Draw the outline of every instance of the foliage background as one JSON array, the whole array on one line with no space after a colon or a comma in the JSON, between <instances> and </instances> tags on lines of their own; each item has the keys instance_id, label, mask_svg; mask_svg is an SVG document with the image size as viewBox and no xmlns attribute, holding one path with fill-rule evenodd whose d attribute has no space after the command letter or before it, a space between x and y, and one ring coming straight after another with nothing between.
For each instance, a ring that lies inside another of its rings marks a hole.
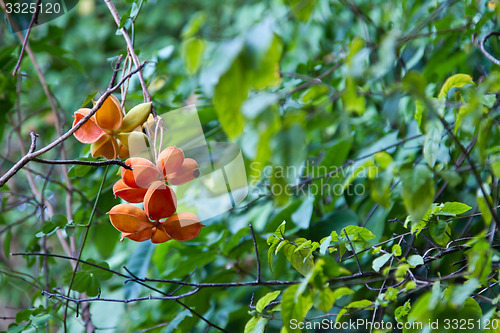
<instances>
[{"instance_id":1,"label":"foliage background","mask_svg":"<svg viewBox=\"0 0 500 333\"><path fill-rule=\"evenodd\" d=\"M196 102L208 141L233 141L242 147L252 192L245 203L228 213L208 221L200 236L189 243L170 242L156 246L145 243L119 242L119 234L111 225L105 212L118 202L111 192L118 166L110 167L82 255L125 274L124 265L139 277L202 283L246 282L256 280L257 264L249 223L253 223L263 281L276 280L282 284L204 288L182 301L211 323L232 332L247 331L279 332L287 318L334 319L344 310L339 320L365 318L370 321L427 320L430 312L436 318L498 318L498 241L496 209L489 210L479 184L491 195L491 206L497 206L499 196L497 155L499 150L498 69L478 48L484 35L498 28L497 1L367 1L363 0L171 1L115 1L141 61L150 60L143 72L156 109L159 114ZM16 252L44 252L64 254L55 233L43 224L49 219L67 235L75 235L79 245L104 174L104 168L75 167L69 174L74 189L69 206L74 218L67 225L66 180L61 168L30 162L27 167L35 171L35 187L53 204L57 217L51 216L27 182L25 169L19 172L1 190L0 240L4 248L0 258L0 326L12 332L47 326L49 331L63 330L65 302L41 294L41 290L65 294L73 270L67 260L34 256L10 256ZM57 104L63 132L71 128L72 115L92 92L106 90L117 55L126 53L126 46L104 2L81 0L72 12L32 29L29 42ZM29 147L29 129L39 134L38 146L46 145L57 137L56 122L31 60L25 56L19 77L11 74L21 50L20 42L5 23L0 24L0 131L2 139L2 175L21 157L20 146ZM131 303L91 302L92 323L100 330L132 332L152 328L164 332L193 332L218 331L172 300L153 300ZM153 292L123 278L85 265L80 280L76 280L73 289L95 297L99 285L102 297L124 299L146 296ZM88 157L90 151L71 136L64 145L67 159ZM143 101L142 90L136 77L132 78L127 97L127 108ZM71 302L66 322L69 332L86 330L81 316L75 317L75 304ZM470 206L470 211L459 205L424 217L431 203L460 202ZM272 291L282 291L277 300L264 309L251 308L260 298ZM311 166L285 178L268 171L301 166ZM446 79L457 73L471 74L473 85L467 77L456 77L439 96ZM147 282L167 293L174 292L176 284ZM288 184L296 190L293 195L274 193L268 188L283 188ZM494 36L485 43L494 56L500 49ZM56 149L42 157L60 159L62 153ZM343 193L333 191L343 184L348 185ZM276 231L286 221L285 235ZM468 150L464 154L454 137ZM357 168L375 172L354 173ZM451 127L448 133L439 118ZM353 257L352 245L361 254ZM272 272L267 263L274 257ZM184 287L177 294L194 289Z\"/></svg>"}]
</instances>

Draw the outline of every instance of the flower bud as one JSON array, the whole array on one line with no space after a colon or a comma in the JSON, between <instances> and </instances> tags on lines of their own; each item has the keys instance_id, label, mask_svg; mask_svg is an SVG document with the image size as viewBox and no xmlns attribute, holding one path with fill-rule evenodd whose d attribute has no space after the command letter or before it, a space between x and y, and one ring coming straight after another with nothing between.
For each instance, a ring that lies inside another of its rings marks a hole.
<instances>
[{"instance_id":1,"label":"flower bud","mask_svg":"<svg viewBox=\"0 0 500 333\"><path fill-rule=\"evenodd\" d=\"M131 132L136 128L143 125L143 123L147 120L149 115L151 111L151 107L152 103L151 102L147 103L143 103L138 105L133 108L127 113L123 119L121 126L118 130L120 132Z\"/></svg>"}]
</instances>

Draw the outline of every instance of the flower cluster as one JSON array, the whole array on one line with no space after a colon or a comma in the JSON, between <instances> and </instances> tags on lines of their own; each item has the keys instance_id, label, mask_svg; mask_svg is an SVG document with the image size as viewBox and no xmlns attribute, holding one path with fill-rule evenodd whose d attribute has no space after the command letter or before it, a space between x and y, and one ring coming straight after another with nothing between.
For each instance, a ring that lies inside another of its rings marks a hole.
<instances>
[{"instance_id":1,"label":"flower cluster","mask_svg":"<svg viewBox=\"0 0 500 333\"><path fill-rule=\"evenodd\" d=\"M133 131L146 121L151 111L151 103L143 103L138 105L133 108L125 115L120 103L115 96L110 95L102 104L93 116L74 133L75 138L81 142L87 144L91 144L91 152L93 157L104 156L106 159L125 158L129 157L128 146L128 141L130 134L134 133L142 136L144 133ZM75 111L73 127L83 118L91 112L91 109L84 108Z\"/></svg>"},{"instance_id":2,"label":"flower cluster","mask_svg":"<svg viewBox=\"0 0 500 333\"><path fill-rule=\"evenodd\" d=\"M182 185L199 176L198 164L192 158L185 158L182 150L174 146L167 148L160 153L155 164L145 158L139 157L128 158L125 163L133 169L131 170L123 168L121 174L122 178L114 184L113 191L115 195L131 203L144 203L144 210L130 204L120 204L112 208L108 213L113 226L122 233L122 241L124 237L138 242L150 239L154 243L162 243L172 239L180 241L186 241L195 238L204 226L195 214L186 212L176 213L177 207L177 201L175 193L169 185Z\"/></svg>"}]
</instances>

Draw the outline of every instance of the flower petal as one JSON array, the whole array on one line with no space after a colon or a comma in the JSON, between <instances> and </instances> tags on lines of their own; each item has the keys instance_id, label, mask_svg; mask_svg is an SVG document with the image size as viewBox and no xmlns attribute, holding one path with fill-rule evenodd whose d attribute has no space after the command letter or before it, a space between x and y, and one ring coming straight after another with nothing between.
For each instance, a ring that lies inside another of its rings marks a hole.
<instances>
[{"instance_id":1,"label":"flower petal","mask_svg":"<svg viewBox=\"0 0 500 333\"><path fill-rule=\"evenodd\" d=\"M164 175L176 172L180 168L183 163L184 159L184 154L182 150L174 146L168 147L162 151L158 157L156 165L161 170L162 170Z\"/></svg>"},{"instance_id":2,"label":"flower petal","mask_svg":"<svg viewBox=\"0 0 500 333\"><path fill-rule=\"evenodd\" d=\"M103 129L108 130L117 130L122 125L123 117L123 112L119 101L114 95L110 95L103 103L96 113L96 121L97 125Z\"/></svg>"},{"instance_id":3,"label":"flower petal","mask_svg":"<svg viewBox=\"0 0 500 333\"><path fill-rule=\"evenodd\" d=\"M182 185L199 176L200 172L199 171L199 166L195 160L191 158L185 158L181 166L177 171L166 176L168 182L172 185Z\"/></svg>"},{"instance_id":4,"label":"flower petal","mask_svg":"<svg viewBox=\"0 0 500 333\"><path fill-rule=\"evenodd\" d=\"M191 240L198 236L200 232L202 227L204 226L200 221L197 215L192 213L186 212L180 212L182 213L175 214L171 216L165 221L161 223L161 224L170 237L176 240L181 241L186 241Z\"/></svg>"},{"instance_id":5,"label":"flower petal","mask_svg":"<svg viewBox=\"0 0 500 333\"><path fill-rule=\"evenodd\" d=\"M148 189L151 184L155 181L163 180L163 175L159 169L150 161L144 158L140 157L134 157L128 159L124 162L134 170L130 170L123 168L121 173L124 183L129 186L135 188L143 188Z\"/></svg>"},{"instance_id":6,"label":"flower petal","mask_svg":"<svg viewBox=\"0 0 500 333\"><path fill-rule=\"evenodd\" d=\"M118 144L114 138L108 134L104 134L104 135L91 145L91 152L93 157L103 156L107 159L116 159L119 149Z\"/></svg>"},{"instance_id":7,"label":"flower petal","mask_svg":"<svg viewBox=\"0 0 500 333\"><path fill-rule=\"evenodd\" d=\"M122 233L121 236L121 241L123 241L124 237L126 237L134 241L140 242L145 241L151 239L152 235L152 231L151 227L140 232L134 233Z\"/></svg>"},{"instance_id":8,"label":"flower petal","mask_svg":"<svg viewBox=\"0 0 500 333\"><path fill-rule=\"evenodd\" d=\"M85 123L73 134L77 140L83 143L87 144L95 142L105 133L96 123L94 117L92 117ZM80 120L86 116L92 109L84 108L76 111L73 117L74 118L73 127L80 122Z\"/></svg>"},{"instance_id":9,"label":"flower petal","mask_svg":"<svg viewBox=\"0 0 500 333\"><path fill-rule=\"evenodd\" d=\"M139 203L143 202L147 189L143 188L133 188L126 185L121 178L115 183L113 187L113 191L114 195L119 197L124 200L131 203Z\"/></svg>"},{"instance_id":10,"label":"flower petal","mask_svg":"<svg viewBox=\"0 0 500 333\"><path fill-rule=\"evenodd\" d=\"M120 204L115 206L108 212L111 222L116 229L124 233L132 233L132 234L140 232L152 227L154 225L148 220L147 216L143 210L133 205L129 204Z\"/></svg>"},{"instance_id":11,"label":"flower petal","mask_svg":"<svg viewBox=\"0 0 500 333\"><path fill-rule=\"evenodd\" d=\"M123 145L124 144L119 144L119 150L118 157L121 159L125 159L129 157L130 155L128 148Z\"/></svg>"},{"instance_id":12,"label":"flower petal","mask_svg":"<svg viewBox=\"0 0 500 333\"><path fill-rule=\"evenodd\" d=\"M175 213L176 209L177 201L176 196L173 190L162 181L154 181L151 185L146 194L144 198L144 204L146 215L152 220L156 221L160 219L168 217Z\"/></svg>"},{"instance_id":13,"label":"flower petal","mask_svg":"<svg viewBox=\"0 0 500 333\"><path fill-rule=\"evenodd\" d=\"M156 228L153 228L153 234L151 238L151 242L154 243L162 243L168 241L172 239L165 231L163 227L161 225Z\"/></svg>"}]
</instances>

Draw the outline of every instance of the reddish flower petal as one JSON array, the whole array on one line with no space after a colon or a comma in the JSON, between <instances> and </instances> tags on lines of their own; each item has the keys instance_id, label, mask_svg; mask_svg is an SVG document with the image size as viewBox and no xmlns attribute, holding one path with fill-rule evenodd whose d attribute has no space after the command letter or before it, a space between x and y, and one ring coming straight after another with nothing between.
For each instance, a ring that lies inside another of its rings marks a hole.
<instances>
[{"instance_id":1,"label":"reddish flower petal","mask_svg":"<svg viewBox=\"0 0 500 333\"><path fill-rule=\"evenodd\" d=\"M143 210L137 207L130 204L120 204L113 207L107 214L109 214L111 222L116 229L124 233L129 233L133 234L152 228L153 224L148 220L147 216Z\"/></svg>"},{"instance_id":2,"label":"reddish flower petal","mask_svg":"<svg viewBox=\"0 0 500 333\"><path fill-rule=\"evenodd\" d=\"M161 170L162 170L164 175L176 172L180 168L183 163L184 159L184 154L182 150L173 146L172 147L168 147L162 151L158 157L156 166Z\"/></svg>"},{"instance_id":3,"label":"reddish flower petal","mask_svg":"<svg viewBox=\"0 0 500 333\"><path fill-rule=\"evenodd\" d=\"M173 190L162 181L156 181L152 183L146 194L144 198L144 203L145 211L148 217L152 220L156 221L160 219L168 217L175 213L177 201L176 196Z\"/></svg>"},{"instance_id":4,"label":"reddish flower petal","mask_svg":"<svg viewBox=\"0 0 500 333\"><path fill-rule=\"evenodd\" d=\"M126 237L134 241L140 242L145 241L151 239L152 235L152 231L151 227L140 232L134 233L122 233L121 236L121 240L119 241L123 241L124 237Z\"/></svg>"},{"instance_id":5,"label":"reddish flower petal","mask_svg":"<svg viewBox=\"0 0 500 333\"><path fill-rule=\"evenodd\" d=\"M171 216L165 221L161 223L168 235L174 239L180 241L187 241L197 237L200 232L202 227L204 226L200 221L196 214L191 213L187 212L180 212L182 213L175 214Z\"/></svg>"},{"instance_id":6,"label":"reddish flower petal","mask_svg":"<svg viewBox=\"0 0 500 333\"><path fill-rule=\"evenodd\" d=\"M200 172L199 171L199 166L195 160L190 158L185 158L181 166L177 171L166 176L168 182L172 185L182 185L199 176Z\"/></svg>"},{"instance_id":7,"label":"reddish flower petal","mask_svg":"<svg viewBox=\"0 0 500 333\"><path fill-rule=\"evenodd\" d=\"M77 140L83 143L87 144L95 142L105 133L96 123L94 117L92 117L76 131L73 134ZM80 109L76 111L73 117L74 118L73 127L92 110L85 108L84 109Z\"/></svg>"},{"instance_id":8,"label":"reddish flower petal","mask_svg":"<svg viewBox=\"0 0 500 333\"><path fill-rule=\"evenodd\" d=\"M124 183L129 186L135 188L143 188L148 189L152 182L156 181L163 180L163 176L160 170L150 161L144 158L138 157L133 157L126 160L125 164L129 166L134 170L130 170L123 168L121 172Z\"/></svg>"},{"instance_id":9,"label":"reddish flower petal","mask_svg":"<svg viewBox=\"0 0 500 333\"><path fill-rule=\"evenodd\" d=\"M103 156L107 159L114 159L117 157L119 146L118 148L118 144L114 138L108 134L104 134L103 136L91 145L91 152L93 157Z\"/></svg>"},{"instance_id":10,"label":"reddish flower petal","mask_svg":"<svg viewBox=\"0 0 500 333\"><path fill-rule=\"evenodd\" d=\"M115 183L113 187L113 191L114 195L119 197L122 199L131 203L139 203L143 202L147 189L143 188L133 188L126 185L121 178Z\"/></svg>"},{"instance_id":11,"label":"reddish flower petal","mask_svg":"<svg viewBox=\"0 0 500 333\"><path fill-rule=\"evenodd\" d=\"M95 116L97 125L103 129L111 131L112 130L117 130L122 125L123 117L123 112L120 103L116 97L111 94L103 103L96 113Z\"/></svg>"},{"instance_id":12,"label":"reddish flower petal","mask_svg":"<svg viewBox=\"0 0 500 333\"><path fill-rule=\"evenodd\" d=\"M153 234L151 238L151 242L154 243L162 243L168 241L172 239L165 231L163 227L161 225L157 227L159 228L153 228Z\"/></svg>"}]
</instances>

